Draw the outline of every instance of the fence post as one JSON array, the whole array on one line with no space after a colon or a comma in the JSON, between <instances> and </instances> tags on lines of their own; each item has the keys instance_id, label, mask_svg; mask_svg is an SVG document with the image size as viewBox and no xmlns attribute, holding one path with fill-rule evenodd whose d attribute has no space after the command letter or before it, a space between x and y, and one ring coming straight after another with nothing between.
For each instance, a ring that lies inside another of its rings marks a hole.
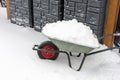
<instances>
[{"instance_id":1,"label":"fence post","mask_svg":"<svg viewBox=\"0 0 120 80\"><path fill-rule=\"evenodd\" d=\"M105 27L105 33L103 34L113 34L115 31L116 26L117 22L118 15L119 9L119 3L120 1L118 0L109 0L108 10L107 15ZM107 45L108 47L112 47L113 46L114 38L115 37L108 37L104 38L104 39L103 43Z\"/></svg>"},{"instance_id":2,"label":"fence post","mask_svg":"<svg viewBox=\"0 0 120 80\"><path fill-rule=\"evenodd\" d=\"M10 17L10 9L9 4L9 0L6 0L6 4L7 14L7 18L9 21Z\"/></svg>"}]
</instances>

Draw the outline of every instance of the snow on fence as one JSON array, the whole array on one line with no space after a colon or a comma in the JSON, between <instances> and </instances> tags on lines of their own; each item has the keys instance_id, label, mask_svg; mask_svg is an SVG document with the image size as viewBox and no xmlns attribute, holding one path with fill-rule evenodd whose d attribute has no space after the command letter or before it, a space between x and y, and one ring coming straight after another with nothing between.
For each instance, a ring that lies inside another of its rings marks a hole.
<instances>
[{"instance_id":1,"label":"snow on fence","mask_svg":"<svg viewBox=\"0 0 120 80\"><path fill-rule=\"evenodd\" d=\"M26 27L27 26L32 27L33 25L33 23L32 16L33 18L32 13L32 0L11 0L9 1L10 7L10 14L11 18L10 19L11 23L13 23L21 26L25 26Z\"/></svg>"},{"instance_id":2,"label":"snow on fence","mask_svg":"<svg viewBox=\"0 0 120 80\"><path fill-rule=\"evenodd\" d=\"M41 31L42 27L45 26L46 23L50 23L55 22L61 20L62 20L63 15L62 17L62 11L61 11L63 0L38 0L40 1L36 0L33 0L33 5L34 19L34 26L35 30L40 31Z\"/></svg>"},{"instance_id":3,"label":"snow on fence","mask_svg":"<svg viewBox=\"0 0 120 80\"><path fill-rule=\"evenodd\" d=\"M96 35L100 37L101 36L102 36L104 28L105 17L107 2L109 0L65 0L64 9L64 20L70 20L74 18L75 19L76 19L81 22L85 23L92 28L92 29Z\"/></svg>"}]
</instances>

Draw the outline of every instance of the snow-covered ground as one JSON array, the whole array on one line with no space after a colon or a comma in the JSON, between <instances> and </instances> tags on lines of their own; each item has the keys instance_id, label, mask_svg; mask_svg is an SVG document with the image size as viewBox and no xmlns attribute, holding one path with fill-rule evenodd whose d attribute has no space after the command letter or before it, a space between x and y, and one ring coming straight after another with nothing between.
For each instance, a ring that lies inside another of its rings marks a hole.
<instances>
[{"instance_id":1,"label":"snow-covered ground","mask_svg":"<svg viewBox=\"0 0 120 80\"><path fill-rule=\"evenodd\" d=\"M68 67L67 60L66 56L64 54L60 54L57 60L56 61L44 60L39 59L35 51L32 50L33 45L35 44L39 44L47 39L38 32L34 31L33 29L15 25L16 24L11 24L6 18L6 11L5 9L0 7L0 80L120 80L120 57L117 53L110 51L105 52L98 54L93 55L88 57L86 60L84 65L81 71L78 72ZM81 58L72 58L73 67L74 66L78 66ZM103 45L100 49L102 49L107 48Z\"/></svg>"}]
</instances>

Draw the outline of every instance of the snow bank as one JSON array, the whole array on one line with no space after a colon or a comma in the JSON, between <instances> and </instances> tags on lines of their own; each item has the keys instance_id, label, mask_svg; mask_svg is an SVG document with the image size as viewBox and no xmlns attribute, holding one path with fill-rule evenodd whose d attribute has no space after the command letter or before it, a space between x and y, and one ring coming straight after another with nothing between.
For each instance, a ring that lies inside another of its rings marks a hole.
<instances>
[{"instance_id":1,"label":"snow bank","mask_svg":"<svg viewBox=\"0 0 120 80\"><path fill-rule=\"evenodd\" d=\"M42 31L42 33L51 38L52 38L65 41L80 45L82 45L95 48L98 47L99 47L99 43L96 37L93 33L91 29L89 29L91 28L87 26L82 23L78 22L76 21L78 20L72 19L74 20L64 21L59 21L55 23L50 23L46 24Z\"/></svg>"}]
</instances>

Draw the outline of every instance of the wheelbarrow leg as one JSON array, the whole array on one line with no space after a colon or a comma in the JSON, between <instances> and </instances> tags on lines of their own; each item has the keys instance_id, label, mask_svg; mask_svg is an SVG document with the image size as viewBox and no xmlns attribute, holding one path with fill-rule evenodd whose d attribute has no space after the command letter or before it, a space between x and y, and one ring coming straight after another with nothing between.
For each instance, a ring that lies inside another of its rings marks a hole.
<instances>
[{"instance_id":1,"label":"wheelbarrow leg","mask_svg":"<svg viewBox=\"0 0 120 80\"><path fill-rule=\"evenodd\" d=\"M69 67L72 68L71 63L70 57L68 53L69 52L63 51L61 52L64 53L67 55Z\"/></svg>"},{"instance_id":2,"label":"wheelbarrow leg","mask_svg":"<svg viewBox=\"0 0 120 80\"><path fill-rule=\"evenodd\" d=\"M79 71L80 71L84 63L87 56L88 55L84 53L84 55L81 63L78 69L76 70Z\"/></svg>"},{"instance_id":3,"label":"wheelbarrow leg","mask_svg":"<svg viewBox=\"0 0 120 80\"><path fill-rule=\"evenodd\" d=\"M61 51L61 52L66 54L68 59L68 63L70 68L73 68L71 64L71 61L69 53L65 51ZM77 71L80 71L82 67L87 56L88 55L84 53L84 55L81 63L80 64L79 69L78 67Z\"/></svg>"}]
</instances>

